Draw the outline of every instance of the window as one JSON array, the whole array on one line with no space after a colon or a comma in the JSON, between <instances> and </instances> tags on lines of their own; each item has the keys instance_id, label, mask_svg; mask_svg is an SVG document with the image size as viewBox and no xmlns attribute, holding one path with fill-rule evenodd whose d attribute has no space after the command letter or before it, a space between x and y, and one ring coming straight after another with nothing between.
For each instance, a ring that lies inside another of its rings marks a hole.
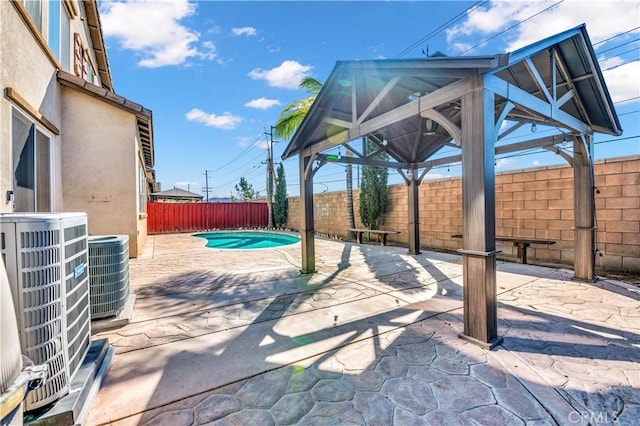
<instances>
[{"instance_id":1,"label":"window","mask_svg":"<svg viewBox=\"0 0 640 426\"><path fill-rule=\"evenodd\" d=\"M60 8L61 6L60 1L53 0L49 2L48 31L48 43L53 53L56 58L60 59L60 54L61 37L60 29L61 31Z\"/></svg>"},{"instance_id":2,"label":"window","mask_svg":"<svg viewBox=\"0 0 640 426\"><path fill-rule=\"evenodd\" d=\"M147 209L147 184L145 171L143 165L139 163L138 168L139 166L138 189L138 213L146 213Z\"/></svg>"},{"instance_id":3,"label":"window","mask_svg":"<svg viewBox=\"0 0 640 426\"><path fill-rule=\"evenodd\" d=\"M23 5L24 4L25 8L33 20L40 32L42 33L43 29L42 14L42 6L43 2L39 0L22 0Z\"/></svg>"},{"instance_id":4,"label":"window","mask_svg":"<svg viewBox=\"0 0 640 426\"><path fill-rule=\"evenodd\" d=\"M65 71L69 71L70 65L70 19L67 11L63 4L60 0L53 0L48 3L48 35L47 39L49 47L62 66Z\"/></svg>"},{"instance_id":5,"label":"window","mask_svg":"<svg viewBox=\"0 0 640 426\"><path fill-rule=\"evenodd\" d=\"M62 66L65 71L70 71L70 53L71 47L70 24L70 19L65 8L63 7L61 12L60 35L60 57L59 59Z\"/></svg>"},{"instance_id":6,"label":"window","mask_svg":"<svg viewBox=\"0 0 640 426\"><path fill-rule=\"evenodd\" d=\"M14 202L14 212L46 212L51 211L51 138L46 134L30 119L13 107L12 114L12 159Z\"/></svg>"}]
</instances>

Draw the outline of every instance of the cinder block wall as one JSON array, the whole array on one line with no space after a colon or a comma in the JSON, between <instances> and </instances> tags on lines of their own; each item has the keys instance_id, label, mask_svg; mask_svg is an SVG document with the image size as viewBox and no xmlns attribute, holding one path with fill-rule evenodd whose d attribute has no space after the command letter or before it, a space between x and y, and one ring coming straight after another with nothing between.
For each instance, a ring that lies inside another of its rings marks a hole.
<instances>
[{"instance_id":1,"label":"cinder block wall","mask_svg":"<svg viewBox=\"0 0 640 426\"><path fill-rule=\"evenodd\" d=\"M531 246L527 251L529 263L557 263L569 265L573 263L574 214L573 169L567 165L536 168L498 173L496 177L496 234L500 236L518 236L554 240L556 244ZM629 270L640 271L640 156L599 160L595 166L597 234L597 246L602 255L596 257L596 266L601 270ZM420 220L420 243L423 248L452 251L462 247L461 239L450 238L452 234L462 233L462 190L460 177L424 182L420 187L419 198ZM315 195L314 199L315 229L319 235L347 238L346 213L346 195L343 191ZM389 186L389 206L382 229L400 230L402 234L389 236L389 241L399 245L407 244L407 188L402 185ZM289 202L289 228L300 229L299 197L290 197ZM496 243L504 258L515 258L516 248L507 243ZM358 212L358 190L353 194L356 226L361 227Z\"/></svg>"}]
</instances>

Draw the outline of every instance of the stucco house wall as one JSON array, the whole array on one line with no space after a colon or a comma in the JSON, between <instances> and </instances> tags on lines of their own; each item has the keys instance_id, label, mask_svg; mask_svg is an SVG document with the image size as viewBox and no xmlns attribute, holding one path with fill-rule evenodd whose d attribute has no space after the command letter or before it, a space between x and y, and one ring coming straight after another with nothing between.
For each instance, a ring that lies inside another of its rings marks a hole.
<instances>
[{"instance_id":1,"label":"stucco house wall","mask_svg":"<svg viewBox=\"0 0 640 426\"><path fill-rule=\"evenodd\" d=\"M56 127L60 128L61 124L59 104L60 97L59 88L56 82L56 66L45 53L10 1L0 1L0 84L2 91L0 106L0 181L1 192L0 212L12 212L12 207L6 196L6 191L12 187L11 130L12 103L6 96L6 88L11 88L31 106ZM57 138L53 135L52 151L53 189L52 207L55 211L62 209L62 195L58 189L61 183L59 174L61 154Z\"/></svg>"},{"instance_id":2,"label":"stucco house wall","mask_svg":"<svg viewBox=\"0 0 640 426\"><path fill-rule=\"evenodd\" d=\"M131 257L137 256L146 235L146 188L154 186L152 122L150 110L114 94L95 1L64 0L59 2L41 1L42 13L41 29L20 1L0 1L0 214L21 210L7 196L15 187L12 133L12 110L18 111L50 138L50 212L87 211L90 234L129 234ZM60 14L69 18L68 38L61 46L68 44L68 58L53 52L48 41L49 9L61 6ZM34 190L20 186L22 193ZM140 188L144 188L144 195L140 197Z\"/></svg>"},{"instance_id":3,"label":"stucco house wall","mask_svg":"<svg viewBox=\"0 0 640 426\"><path fill-rule=\"evenodd\" d=\"M131 254L138 255L137 173L136 124L134 115L114 107L101 100L79 92L73 89L64 87L61 106L63 120L65 125L62 131L62 148L65 155L62 161L62 180L64 207L66 211L86 211L89 218L89 233L93 235L116 234L129 235Z\"/></svg>"}]
</instances>

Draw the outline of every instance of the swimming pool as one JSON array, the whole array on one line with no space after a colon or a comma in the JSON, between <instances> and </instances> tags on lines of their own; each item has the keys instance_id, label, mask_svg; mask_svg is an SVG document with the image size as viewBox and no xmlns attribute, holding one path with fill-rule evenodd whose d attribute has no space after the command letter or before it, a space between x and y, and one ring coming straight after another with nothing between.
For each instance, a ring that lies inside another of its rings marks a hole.
<instances>
[{"instance_id":1,"label":"swimming pool","mask_svg":"<svg viewBox=\"0 0 640 426\"><path fill-rule=\"evenodd\" d=\"M222 249L255 249L272 248L294 244L300 241L300 238L293 236L268 232L251 232L238 231L234 232L215 232L194 234L194 236L207 239L206 247Z\"/></svg>"}]
</instances>

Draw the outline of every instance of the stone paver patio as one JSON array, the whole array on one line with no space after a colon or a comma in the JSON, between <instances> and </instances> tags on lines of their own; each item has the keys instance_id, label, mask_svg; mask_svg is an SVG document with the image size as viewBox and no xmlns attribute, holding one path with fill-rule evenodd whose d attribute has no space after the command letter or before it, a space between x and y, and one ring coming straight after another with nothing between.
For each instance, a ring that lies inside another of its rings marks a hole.
<instances>
[{"instance_id":1,"label":"stone paver patio","mask_svg":"<svg viewBox=\"0 0 640 426\"><path fill-rule=\"evenodd\" d=\"M571 281L572 271L498 262L499 331L505 343L490 352L456 337L462 330L462 267L458 255L431 252L409 257L405 248L360 245L318 238L316 246L318 274L299 275L300 245L260 251L223 251L205 248L203 239L182 235L149 236L143 256L130 262L131 289L137 296L133 322L119 329L93 335L95 339L107 337L117 352L87 421L90 425L206 425L330 424L335 425L470 425L637 424L640 414L640 293L638 288L616 281L602 280L592 284Z\"/></svg>"}]
</instances>

